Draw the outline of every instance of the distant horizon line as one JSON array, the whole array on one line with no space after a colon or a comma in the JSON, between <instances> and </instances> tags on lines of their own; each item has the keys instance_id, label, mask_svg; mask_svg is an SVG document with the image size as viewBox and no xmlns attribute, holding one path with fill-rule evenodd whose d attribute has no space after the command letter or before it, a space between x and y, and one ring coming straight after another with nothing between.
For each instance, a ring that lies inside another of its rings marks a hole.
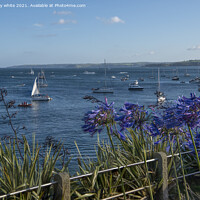
<instances>
[{"instance_id":1,"label":"distant horizon line","mask_svg":"<svg viewBox=\"0 0 200 200\"><path fill-rule=\"evenodd\" d=\"M106 62L106 64L117 65L121 64L128 65L139 65L144 64L142 65L153 64L172 64L179 63L196 62L200 62L200 60L198 59L195 59L191 60L175 61L161 61L163 62L155 61L146 61L130 62ZM93 65L100 65L105 64L104 62L100 63L91 63L87 62L89 63L67 63L55 64L57 63L51 64L24 64L14 65L5 67L1 67L3 68L22 67L28 67L32 66L31 67L41 66L60 65L58 66L63 65L81 65L83 66L90 65L88 66Z\"/></svg>"}]
</instances>

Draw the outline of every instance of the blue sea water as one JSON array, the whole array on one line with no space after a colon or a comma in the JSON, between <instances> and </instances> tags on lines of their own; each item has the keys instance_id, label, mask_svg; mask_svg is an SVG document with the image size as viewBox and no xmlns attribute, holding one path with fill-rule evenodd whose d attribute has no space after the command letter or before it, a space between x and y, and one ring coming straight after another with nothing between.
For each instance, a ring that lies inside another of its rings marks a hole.
<instances>
[{"instance_id":1,"label":"blue sea water","mask_svg":"<svg viewBox=\"0 0 200 200\"><path fill-rule=\"evenodd\" d=\"M84 95L91 95L103 101L106 95L109 103L114 102L117 111L125 102L136 103L146 106L156 104L156 97L154 93L158 86L157 67L131 67L123 66L111 67L107 63L106 77L107 85L113 87L114 94L93 94L91 89L103 86L105 78L104 70L104 66L99 67L77 68L56 68L52 67L50 68L44 67L43 69L49 86L40 90L52 97L52 101L46 102L31 102L31 91L35 78L42 68L34 68L35 75L30 75L30 68L0 68L0 88L5 88L8 92L7 100L15 100L17 105L24 101L32 103L32 107L28 108L20 108L16 107L13 111L18 111L15 120L14 118L15 127L24 125L27 129L21 130L21 134L25 134L30 141L34 133L37 142L42 142L48 136L52 136L61 141L65 144L73 158L70 164L70 169L73 171L76 167L78 152L74 143L76 141L83 156L93 158L95 157L94 147L97 142L97 136L91 137L88 133L84 133L81 127L84 123L82 120L86 112L95 108L95 105L83 99ZM199 75L200 76L198 67L189 66L191 67L160 67L160 87L169 101L175 100L181 95L189 96L192 91L199 95L197 84L188 83L189 81ZM0 137L13 134L11 129L5 121L1 119L0 122L1 128ZM129 91L128 88L129 83L136 79L139 80L139 84L144 87L144 91ZM172 81L171 79L175 74L177 68L180 81ZM0 107L1 115L5 114L5 109L0 101ZM120 80L125 74L129 74L129 80L125 81ZM107 139L106 134L101 134L99 139ZM191 77L185 77L186 68ZM140 81L139 78L144 78L144 81ZM95 73L83 73L86 71ZM111 76L117 77L113 80ZM153 75L155 79L149 77ZM181 83L182 80L186 83Z\"/></svg>"}]
</instances>

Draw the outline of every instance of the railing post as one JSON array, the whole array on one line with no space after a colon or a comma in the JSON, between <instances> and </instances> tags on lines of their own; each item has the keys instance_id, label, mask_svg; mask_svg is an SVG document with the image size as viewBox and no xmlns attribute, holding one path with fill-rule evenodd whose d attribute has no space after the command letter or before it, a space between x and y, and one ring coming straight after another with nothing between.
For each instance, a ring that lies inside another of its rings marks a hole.
<instances>
[{"instance_id":1,"label":"railing post","mask_svg":"<svg viewBox=\"0 0 200 200\"><path fill-rule=\"evenodd\" d=\"M55 200L69 200L71 199L70 192L70 178L68 174L69 173L64 172L63 173L59 173L54 176L54 180L58 182L59 183L55 184L54 190Z\"/></svg>"},{"instance_id":2,"label":"railing post","mask_svg":"<svg viewBox=\"0 0 200 200\"><path fill-rule=\"evenodd\" d=\"M158 153L154 153L154 158L157 158L158 160L158 169L157 174L158 172L158 180L159 182L162 181L162 185L159 191L157 196L159 200L168 200L168 172L167 161L167 157L165 153L163 152L156 152Z\"/></svg>"}]
</instances>

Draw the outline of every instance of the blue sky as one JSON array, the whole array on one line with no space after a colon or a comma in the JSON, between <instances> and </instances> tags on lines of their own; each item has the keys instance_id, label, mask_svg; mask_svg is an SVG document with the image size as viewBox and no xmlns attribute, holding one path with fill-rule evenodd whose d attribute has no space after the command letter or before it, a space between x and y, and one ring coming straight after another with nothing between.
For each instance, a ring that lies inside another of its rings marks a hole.
<instances>
[{"instance_id":1,"label":"blue sky","mask_svg":"<svg viewBox=\"0 0 200 200\"><path fill-rule=\"evenodd\" d=\"M149 61L153 62L176 61L192 59L200 59L200 0L22 0L18 1L14 0L1 0L0 5L0 67L5 67L14 65L31 64L93 63L102 63L105 58L109 62L136 62ZM82 4L86 6L81 8L76 7L56 8L54 4ZM9 8L1 7L8 3L11 4L26 4L29 8ZM30 8L31 4L53 4L54 8Z\"/></svg>"}]
</instances>

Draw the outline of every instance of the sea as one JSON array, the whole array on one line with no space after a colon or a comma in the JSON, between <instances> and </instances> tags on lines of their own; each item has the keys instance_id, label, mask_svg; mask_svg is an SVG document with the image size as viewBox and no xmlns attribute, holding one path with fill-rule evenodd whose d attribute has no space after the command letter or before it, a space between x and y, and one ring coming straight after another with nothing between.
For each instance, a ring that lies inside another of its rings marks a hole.
<instances>
[{"instance_id":1,"label":"sea","mask_svg":"<svg viewBox=\"0 0 200 200\"><path fill-rule=\"evenodd\" d=\"M77 159L79 156L75 142L76 142L81 153L84 159L90 158L95 160L95 147L97 143L97 135L91 136L87 133L83 132L82 127L84 124L83 118L85 113L95 108L96 104L82 98L88 95L103 101L107 98L109 103L113 102L117 112L125 102L133 103L146 106L155 105L157 101L155 92L158 88L158 67L154 67L118 65L114 67L107 64L105 69L105 66L76 67L33 67L34 75L30 74L31 69L27 67L19 67L0 68L0 88L7 89L7 94L6 101L15 100L15 108L10 109L11 113L15 112L17 113L13 121L15 127L21 135L25 135L31 142L33 134L40 145L48 135L63 143L68 150L69 155L72 159L69 165L69 169L73 172L77 170ZM200 95L198 83L190 83L190 80L194 79L200 75L198 66L180 66L178 67L160 67L160 90L166 95L167 101L173 102L183 95L188 97L194 92L198 96ZM49 95L53 100L44 102L31 101L31 92L35 78L43 69L49 87L40 88L41 92ZM11 128L8 124L8 121L0 118L0 139L7 135L13 135ZM108 87L113 87L114 94L93 93L92 88L99 88L105 85L105 80ZM129 84L135 80L138 80L140 86L144 87L144 91L132 91L128 90ZM33 105L28 108L21 108L16 106L25 101ZM1 116L5 116L5 109L1 101L0 106ZM99 136L101 140L107 140L107 133L103 133ZM176 75L180 76L178 81L173 81L172 77ZM185 76L185 72L190 75ZM126 80L122 79L127 76Z\"/></svg>"}]
</instances>

